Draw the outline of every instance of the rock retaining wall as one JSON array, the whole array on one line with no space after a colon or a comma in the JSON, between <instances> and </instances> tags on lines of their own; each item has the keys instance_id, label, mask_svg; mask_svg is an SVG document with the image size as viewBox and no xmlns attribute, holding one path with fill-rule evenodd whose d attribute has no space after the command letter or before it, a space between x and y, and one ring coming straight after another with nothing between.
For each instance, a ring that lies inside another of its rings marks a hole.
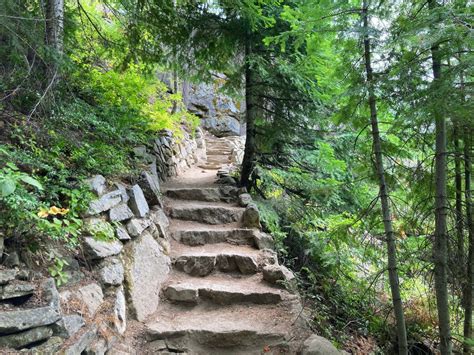
<instances>
[{"instance_id":1,"label":"rock retaining wall","mask_svg":"<svg viewBox=\"0 0 474 355\"><path fill-rule=\"evenodd\" d=\"M134 155L142 169L138 178L134 177L124 181L107 181L101 174L87 181L96 196L83 219L84 227L82 251L83 256L65 257L66 263L62 271L69 281L58 290L53 279L36 278L20 270L20 261L9 263L9 269L0 266L0 353L28 348L31 353L92 354L105 354L126 330L128 318L143 321L156 310L159 302L159 291L170 270L168 219L162 209L160 183L181 172L205 157L205 144L202 131L198 129L194 136L184 131L183 136L177 139L169 132L163 132L147 147L143 146L134 148Z\"/></svg>"}]
</instances>

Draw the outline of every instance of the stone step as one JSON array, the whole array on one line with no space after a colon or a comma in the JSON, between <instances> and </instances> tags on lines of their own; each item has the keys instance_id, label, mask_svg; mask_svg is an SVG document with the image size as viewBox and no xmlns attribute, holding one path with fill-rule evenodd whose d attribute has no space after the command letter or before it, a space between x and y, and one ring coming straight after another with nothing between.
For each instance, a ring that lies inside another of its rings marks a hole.
<instances>
[{"instance_id":1,"label":"stone step","mask_svg":"<svg viewBox=\"0 0 474 355\"><path fill-rule=\"evenodd\" d=\"M232 154L232 150L224 149L208 149L206 153L207 153L208 156L218 155L225 156L229 156Z\"/></svg>"},{"instance_id":2,"label":"stone step","mask_svg":"<svg viewBox=\"0 0 474 355\"><path fill-rule=\"evenodd\" d=\"M209 187L205 188L170 188L165 191L165 195L171 198L185 200L191 200L202 201L217 202L222 200L226 200L225 196L221 190L217 187Z\"/></svg>"},{"instance_id":3,"label":"stone step","mask_svg":"<svg viewBox=\"0 0 474 355\"><path fill-rule=\"evenodd\" d=\"M229 155L208 155L206 159L206 160L208 163L215 162L224 162L229 163L232 159L233 158Z\"/></svg>"},{"instance_id":4,"label":"stone step","mask_svg":"<svg viewBox=\"0 0 474 355\"><path fill-rule=\"evenodd\" d=\"M227 243L237 245L246 245L255 246L255 241L254 230L250 229L236 228L217 227L210 229L209 225L201 224L203 225L189 226L174 230L171 230L170 233L173 239L183 244L191 246L196 246L208 244Z\"/></svg>"},{"instance_id":5,"label":"stone step","mask_svg":"<svg viewBox=\"0 0 474 355\"><path fill-rule=\"evenodd\" d=\"M199 164L198 167L202 169L211 170L217 170L221 169L221 167L225 164L209 164L205 163L203 164Z\"/></svg>"},{"instance_id":6,"label":"stone step","mask_svg":"<svg viewBox=\"0 0 474 355\"><path fill-rule=\"evenodd\" d=\"M172 218L216 225L217 224L225 224L235 222L239 222L242 218L245 208L235 207L228 204L219 204L218 202L214 202L186 201L175 200L173 203L169 203L166 209L167 214Z\"/></svg>"},{"instance_id":7,"label":"stone step","mask_svg":"<svg viewBox=\"0 0 474 355\"><path fill-rule=\"evenodd\" d=\"M233 148L233 146L229 144L208 144L206 148L206 151L219 150L231 151Z\"/></svg>"},{"instance_id":8,"label":"stone step","mask_svg":"<svg viewBox=\"0 0 474 355\"><path fill-rule=\"evenodd\" d=\"M225 244L210 244L201 246L191 247L173 242L171 248L172 252L171 254L174 268L189 275L202 277L218 271L228 273L238 273L246 275L252 275L258 272L263 262L262 255L259 250L246 246L237 246Z\"/></svg>"},{"instance_id":9,"label":"stone step","mask_svg":"<svg viewBox=\"0 0 474 355\"><path fill-rule=\"evenodd\" d=\"M195 278L184 280L171 280L164 289L164 294L169 301L176 302L183 302L189 304L195 304L206 301L212 303L222 305L241 303L268 304L276 304L283 300L283 291L268 286L252 278L247 279L243 278L227 277L219 275L218 277Z\"/></svg>"},{"instance_id":10,"label":"stone step","mask_svg":"<svg viewBox=\"0 0 474 355\"><path fill-rule=\"evenodd\" d=\"M292 353L286 342L293 334L291 312L274 305L235 305L213 309L207 307L197 306L191 310L178 305L174 306L163 303L156 315L157 322L151 322L146 325L147 350L151 353L157 349L153 346L162 346L164 340L167 348L174 352L187 352L200 355L212 355L221 354L238 355L255 355L265 353L271 354ZM296 318L293 313L292 317Z\"/></svg>"}]
</instances>

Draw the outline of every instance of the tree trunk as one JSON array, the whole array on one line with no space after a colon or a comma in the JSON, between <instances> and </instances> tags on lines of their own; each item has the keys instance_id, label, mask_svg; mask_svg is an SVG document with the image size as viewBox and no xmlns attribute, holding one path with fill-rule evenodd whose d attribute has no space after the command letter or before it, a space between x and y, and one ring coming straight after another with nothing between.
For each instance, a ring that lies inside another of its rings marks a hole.
<instances>
[{"instance_id":1,"label":"tree trunk","mask_svg":"<svg viewBox=\"0 0 474 355\"><path fill-rule=\"evenodd\" d=\"M435 153L435 239L433 247L434 268L435 278L435 287L437 304L440 340L440 350L442 355L448 354L452 353L450 322L449 306L447 282L447 259L448 261L447 242L448 238L447 231L447 214L448 210L447 197L447 183L446 120L444 114L438 105L434 105L434 113L436 138ZM434 79L433 91L438 86L441 79L441 56L438 43L431 46L432 60L432 68ZM438 5L436 0L429 0L429 7L431 11L434 11Z\"/></svg>"},{"instance_id":2,"label":"tree trunk","mask_svg":"<svg viewBox=\"0 0 474 355\"><path fill-rule=\"evenodd\" d=\"M464 322L464 339L473 339L474 335L472 330L473 308L473 298L474 294L473 290L474 284L474 226L472 204L472 186L471 182L472 172L472 162L471 158L472 140L471 136L472 132L471 128L467 127L465 131L464 148L465 174L465 193L466 215L466 221L468 232L469 247L468 256L468 263L466 279L466 285L463 290L463 296L465 313ZM467 342L464 342L464 354L471 354L471 348Z\"/></svg>"},{"instance_id":3,"label":"tree trunk","mask_svg":"<svg viewBox=\"0 0 474 355\"><path fill-rule=\"evenodd\" d=\"M457 249L455 254L453 255L454 259L453 268L458 271L460 277L463 278L465 273L464 264L464 234L462 198L462 175L461 171L462 155L462 151L460 146L459 123L455 120L453 130L453 135L455 155L455 207L456 239Z\"/></svg>"},{"instance_id":4,"label":"tree trunk","mask_svg":"<svg viewBox=\"0 0 474 355\"><path fill-rule=\"evenodd\" d=\"M380 133L378 123L376 99L373 86L374 82L371 58L370 38L368 32L369 28L368 13L368 0L364 0L363 5L364 48L364 53L368 92L368 99L370 112L374 154L375 154L375 165L379 182L381 203L382 207L382 214L387 246L389 279L396 322L397 326L398 348L399 354L408 354L408 348L405 321L402 301L400 293L397 265L397 256L395 236L392 223L392 215L388 190L385 178L382 147Z\"/></svg>"},{"instance_id":5,"label":"tree trunk","mask_svg":"<svg viewBox=\"0 0 474 355\"><path fill-rule=\"evenodd\" d=\"M249 59L252 53L251 33L249 33L247 37L245 49L245 58L246 62L245 73L245 83L246 117L246 138L244 155L242 165L240 185L245 187L250 188L251 181L250 177L255 167L255 158L256 148L255 131L256 109L254 102L255 97L253 92L255 88L253 85L253 70L249 62Z\"/></svg>"},{"instance_id":6,"label":"tree trunk","mask_svg":"<svg viewBox=\"0 0 474 355\"><path fill-rule=\"evenodd\" d=\"M52 47L59 53L63 53L63 40L64 18L64 0L46 0L46 44Z\"/></svg>"}]
</instances>

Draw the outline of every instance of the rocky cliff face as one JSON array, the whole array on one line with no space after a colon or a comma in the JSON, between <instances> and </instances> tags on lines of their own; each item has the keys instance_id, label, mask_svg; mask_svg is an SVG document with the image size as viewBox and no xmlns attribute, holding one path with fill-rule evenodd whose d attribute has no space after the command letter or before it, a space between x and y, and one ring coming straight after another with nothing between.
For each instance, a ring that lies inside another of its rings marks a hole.
<instances>
[{"instance_id":1,"label":"rocky cliff face","mask_svg":"<svg viewBox=\"0 0 474 355\"><path fill-rule=\"evenodd\" d=\"M223 85L226 79L222 74L218 74L213 83L191 83L186 81L180 82L177 88L170 74L160 74L158 78L166 84L171 92L178 90L182 94L184 103L188 111L201 118L201 126L217 137L238 136L245 134L244 116L244 103L230 97L220 92Z\"/></svg>"},{"instance_id":2,"label":"rocky cliff face","mask_svg":"<svg viewBox=\"0 0 474 355\"><path fill-rule=\"evenodd\" d=\"M244 132L242 121L243 116L242 105L238 102L228 96L218 92L224 79L222 79L210 84L202 83L198 84L184 83L183 88L183 98L187 108L191 112L201 118L202 126L210 132L218 137L242 135Z\"/></svg>"}]
</instances>

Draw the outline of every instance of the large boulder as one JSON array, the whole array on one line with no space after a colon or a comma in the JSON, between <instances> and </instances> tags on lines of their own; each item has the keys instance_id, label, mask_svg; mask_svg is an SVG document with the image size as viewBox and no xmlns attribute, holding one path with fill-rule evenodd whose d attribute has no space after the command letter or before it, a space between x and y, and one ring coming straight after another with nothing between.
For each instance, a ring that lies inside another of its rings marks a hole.
<instances>
[{"instance_id":1,"label":"large boulder","mask_svg":"<svg viewBox=\"0 0 474 355\"><path fill-rule=\"evenodd\" d=\"M160 246L150 233L145 231L142 235L131 241L125 246L123 254L124 258L126 291L129 305L134 316L137 320L142 321L149 315L156 311L159 301L159 294L162 284L166 279L170 270L170 258L164 254Z\"/></svg>"},{"instance_id":2,"label":"large boulder","mask_svg":"<svg viewBox=\"0 0 474 355\"><path fill-rule=\"evenodd\" d=\"M240 108L240 103L236 102L228 96L222 93L218 92L220 88L226 80L225 76L221 75L214 83L204 83L196 84L184 83L183 88L183 96L186 107L192 113L201 118L201 125L213 134L219 137L240 135L242 131L242 112Z\"/></svg>"},{"instance_id":3,"label":"large boulder","mask_svg":"<svg viewBox=\"0 0 474 355\"><path fill-rule=\"evenodd\" d=\"M305 341L303 346L302 355L341 355L341 352L336 349L329 340L317 335L313 334Z\"/></svg>"}]
</instances>

